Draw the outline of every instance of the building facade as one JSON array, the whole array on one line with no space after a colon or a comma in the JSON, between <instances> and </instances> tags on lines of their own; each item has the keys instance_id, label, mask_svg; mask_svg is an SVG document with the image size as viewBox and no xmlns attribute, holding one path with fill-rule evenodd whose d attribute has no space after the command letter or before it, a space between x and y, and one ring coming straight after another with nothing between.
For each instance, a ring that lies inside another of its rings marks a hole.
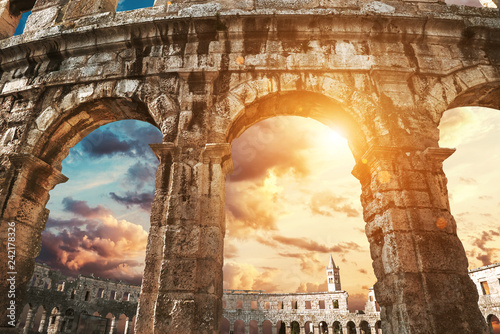
<instances>
[{"instance_id":1,"label":"building facade","mask_svg":"<svg viewBox=\"0 0 500 334\"><path fill-rule=\"evenodd\" d=\"M331 257L326 272L329 292L301 293L266 293L262 290L224 290L223 307L224 308L221 334L326 334L378 334L382 333L379 309L373 288L369 288L367 301L364 309L353 313L348 310L348 293L340 288L340 270ZM68 333L89 334L134 334L133 326L140 293L140 286L80 275L75 279L67 277L43 264L37 264L28 292L28 302L18 324L25 334L37 333L58 334ZM496 323L500 317L500 262L490 265L477 268L469 271L469 275L478 289L480 309L490 328L490 333L495 333Z\"/></svg>"},{"instance_id":2,"label":"building facade","mask_svg":"<svg viewBox=\"0 0 500 334\"><path fill-rule=\"evenodd\" d=\"M27 301L17 327L23 328L23 334L39 333L56 334L69 333L88 334L101 333L133 333L133 321L136 313L141 287L120 282L116 282L95 277L80 275L76 278L70 278L42 264L36 264L35 271L27 292Z\"/></svg>"}]
</instances>

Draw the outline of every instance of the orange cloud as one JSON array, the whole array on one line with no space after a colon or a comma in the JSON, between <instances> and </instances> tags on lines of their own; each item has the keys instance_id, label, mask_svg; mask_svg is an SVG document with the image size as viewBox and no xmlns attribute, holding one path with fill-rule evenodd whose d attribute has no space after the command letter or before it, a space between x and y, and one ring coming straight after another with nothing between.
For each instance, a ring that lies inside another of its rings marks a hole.
<instances>
[{"instance_id":1,"label":"orange cloud","mask_svg":"<svg viewBox=\"0 0 500 334\"><path fill-rule=\"evenodd\" d=\"M325 245L319 244L318 242L311 240L307 240L303 238L293 238L281 236L273 236L272 239L284 245L292 246L309 251L324 253L346 253L350 251L360 251L361 247L357 243L353 242L348 242L340 243L337 245L329 247Z\"/></svg>"},{"instance_id":2,"label":"orange cloud","mask_svg":"<svg viewBox=\"0 0 500 334\"><path fill-rule=\"evenodd\" d=\"M322 283L314 283L306 282L308 283L303 282L300 284L296 291L298 293L318 292L324 292L328 291L328 285L326 281Z\"/></svg>"},{"instance_id":3,"label":"orange cloud","mask_svg":"<svg viewBox=\"0 0 500 334\"><path fill-rule=\"evenodd\" d=\"M313 194L310 204L311 213L326 216L332 216L336 213L343 213L347 215L347 217L359 217L360 215L359 211L354 208L352 204L346 203L348 199L344 197L335 195L329 191L323 191Z\"/></svg>"},{"instance_id":4,"label":"orange cloud","mask_svg":"<svg viewBox=\"0 0 500 334\"><path fill-rule=\"evenodd\" d=\"M306 158L308 151L315 146L311 139L315 137L310 127L303 127L304 119L300 118L286 117L276 117L256 124L250 128L239 138L235 139L233 146L232 155L234 167L234 172L228 177L229 183L245 181L252 181L256 182L261 181L266 178L268 170L273 169L278 176L285 174L291 171L300 179L310 174L311 168Z\"/></svg>"},{"instance_id":5,"label":"orange cloud","mask_svg":"<svg viewBox=\"0 0 500 334\"><path fill-rule=\"evenodd\" d=\"M253 265L248 264L226 263L223 268L223 285L224 289L233 289L256 290L264 290L269 293L279 291L278 287L274 282L275 278L279 271L278 269L266 268L262 271L257 270Z\"/></svg>"}]
</instances>

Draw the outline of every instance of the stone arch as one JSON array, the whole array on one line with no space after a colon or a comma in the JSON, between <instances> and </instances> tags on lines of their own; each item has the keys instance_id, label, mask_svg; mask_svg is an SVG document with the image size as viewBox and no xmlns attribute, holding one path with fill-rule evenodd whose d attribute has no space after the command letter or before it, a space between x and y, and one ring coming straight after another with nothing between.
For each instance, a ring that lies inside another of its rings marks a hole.
<instances>
[{"instance_id":1,"label":"stone arch","mask_svg":"<svg viewBox=\"0 0 500 334\"><path fill-rule=\"evenodd\" d=\"M336 320L333 324L333 334L341 334L343 333L342 328L343 328L341 322L337 321Z\"/></svg>"},{"instance_id":2,"label":"stone arch","mask_svg":"<svg viewBox=\"0 0 500 334\"><path fill-rule=\"evenodd\" d=\"M359 324L360 333L363 334L370 334L371 332L371 328L369 324L366 320L362 320Z\"/></svg>"},{"instance_id":3,"label":"stone arch","mask_svg":"<svg viewBox=\"0 0 500 334\"><path fill-rule=\"evenodd\" d=\"M367 141L373 139L376 135L374 129L370 126L365 118L378 108L377 104L370 98L354 90L339 79L335 80L328 77L319 77L314 79L322 83L315 86L311 83L309 89L280 91L273 87L278 84L278 79L266 77L243 83L232 89L227 98L216 106L218 112L229 116L224 122L225 137L220 139L230 142L255 123L274 116L299 116L312 118L326 125L339 130L346 136L354 153L362 154L367 148ZM384 128L383 120L377 119L370 120L371 123L376 122L380 127ZM262 90L261 86L267 87Z\"/></svg>"},{"instance_id":4,"label":"stone arch","mask_svg":"<svg viewBox=\"0 0 500 334\"><path fill-rule=\"evenodd\" d=\"M47 314L46 307L43 305L39 305L36 310L36 313L34 314L33 329L36 333L37 332L43 333L45 324L46 322Z\"/></svg>"},{"instance_id":5,"label":"stone arch","mask_svg":"<svg viewBox=\"0 0 500 334\"><path fill-rule=\"evenodd\" d=\"M250 320L248 328L249 328L249 334L261 334L259 333L259 329L258 322L256 320Z\"/></svg>"},{"instance_id":6,"label":"stone arch","mask_svg":"<svg viewBox=\"0 0 500 334\"><path fill-rule=\"evenodd\" d=\"M500 318L495 314L489 314L486 318L486 319L490 333L491 334L496 334L500 333Z\"/></svg>"},{"instance_id":7,"label":"stone arch","mask_svg":"<svg viewBox=\"0 0 500 334\"><path fill-rule=\"evenodd\" d=\"M28 316L29 313L32 312L33 307L32 307L31 303L27 303L23 308L18 319L17 326L20 328L24 328L26 327L26 323Z\"/></svg>"},{"instance_id":8,"label":"stone arch","mask_svg":"<svg viewBox=\"0 0 500 334\"><path fill-rule=\"evenodd\" d=\"M273 333L273 329L272 322L269 320L264 320L262 324L262 334L275 334Z\"/></svg>"},{"instance_id":9,"label":"stone arch","mask_svg":"<svg viewBox=\"0 0 500 334\"><path fill-rule=\"evenodd\" d=\"M126 315L124 314L120 314L116 323L116 334L126 334L127 326L128 322L130 318Z\"/></svg>"},{"instance_id":10,"label":"stone arch","mask_svg":"<svg viewBox=\"0 0 500 334\"><path fill-rule=\"evenodd\" d=\"M228 319L227 318L223 318L221 323L221 327L220 334L230 334L230 323Z\"/></svg>"},{"instance_id":11,"label":"stone arch","mask_svg":"<svg viewBox=\"0 0 500 334\"><path fill-rule=\"evenodd\" d=\"M285 334L286 332L286 323L280 320L281 321L277 321L276 326L276 333L281 334Z\"/></svg>"},{"instance_id":12,"label":"stone arch","mask_svg":"<svg viewBox=\"0 0 500 334\"><path fill-rule=\"evenodd\" d=\"M318 325L319 330L319 334L328 334L329 332L328 325L325 321L321 321Z\"/></svg>"},{"instance_id":13,"label":"stone arch","mask_svg":"<svg viewBox=\"0 0 500 334\"><path fill-rule=\"evenodd\" d=\"M245 322L242 320L236 320L233 325L234 331L233 329L234 334L248 334L245 330Z\"/></svg>"},{"instance_id":14,"label":"stone arch","mask_svg":"<svg viewBox=\"0 0 500 334\"><path fill-rule=\"evenodd\" d=\"M48 329L51 332L57 332L59 329L61 322L61 312L59 308L59 307L56 306L51 310L50 315Z\"/></svg>"},{"instance_id":15,"label":"stone arch","mask_svg":"<svg viewBox=\"0 0 500 334\"><path fill-rule=\"evenodd\" d=\"M28 135L33 143L31 154L55 168L59 169L62 162L69 152L69 149L75 145L88 134L102 125L121 120L130 119L144 121L158 127L153 118L149 113L147 105L139 100L116 97L105 97L72 104L64 103L65 99L74 98L73 94L78 94L78 90L61 97L62 107L56 108L57 103L52 104L44 109L34 122Z\"/></svg>"},{"instance_id":16,"label":"stone arch","mask_svg":"<svg viewBox=\"0 0 500 334\"><path fill-rule=\"evenodd\" d=\"M315 327L313 323L314 322L308 321L306 323L305 321L304 327L305 333L308 334L314 333Z\"/></svg>"},{"instance_id":17,"label":"stone arch","mask_svg":"<svg viewBox=\"0 0 500 334\"><path fill-rule=\"evenodd\" d=\"M356 334L356 327L354 322L352 321L348 321L346 325L347 330L347 334Z\"/></svg>"},{"instance_id":18,"label":"stone arch","mask_svg":"<svg viewBox=\"0 0 500 334\"><path fill-rule=\"evenodd\" d=\"M491 108L500 110L500 78L498 81L481 83L466 89L456 96L454 100L449 104L447 109L450 109L458 107L465 107L470 106Z\"/></svg>"},{"instance_id":19,"label":"stone arch","mask_svg":"<svg viewBox=\"0 0 500 334\"><path fill-rule=\"evenodd\" d=\"M165 94L149 95L146 102L141 101L137 92L143 84L137 80L123 80L115 82L102 82L94 84L82 85L69 88L48 89L37 102L35 112L38 116L28 124L27 130L23 132L27 145L23 146L21 152L9 157L10 163L7 167L5 182L10 189L8 197L0 198L4 207L2 219L9 221L18 221L24 223L24 227L17 230L27 241L25 248L19 245L16 250L19 254L16 260L26 272L18 272L18 286L21 291L31 277L35 258L40 252L40 234L48 218L48 211L45 207L49 197L49 193L56 185L67 181L66 177L60 173L62 160L66 157L72 147L88 134L100 126L115 121L129 119L144 121L168 133L164 138L171 138L177 129L178 106ZM23 299L20 293L18 299Z\"/></svg>"},{"instance_id":20,"label":"stone arch","mask_svg":"<svg viewBox=\"0 0 500 334\"><path fill-rule=\"evenodd\" d=\"M300 326L299 322L296 321L292 321L290 325L290 333L293 334L299 334L301 326Z\"/></svg>"}]
</instances>

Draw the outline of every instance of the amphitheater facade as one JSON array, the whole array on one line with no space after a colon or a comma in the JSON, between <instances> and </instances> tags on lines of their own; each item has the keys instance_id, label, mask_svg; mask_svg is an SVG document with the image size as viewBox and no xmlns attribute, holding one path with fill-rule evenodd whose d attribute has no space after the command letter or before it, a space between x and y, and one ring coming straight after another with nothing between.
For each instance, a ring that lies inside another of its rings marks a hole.
<instances>
[{"instance_id":1,"label":"amphitheater facade","mask_svg":"<svg viewBox=\"0 0 500 334\"><path fill-rule=\"evenodd\" d=\"M80 275L76 279L67 277L41 264L36 264L34 273L27 295L28 302L17 326L23 334L84 334L88 333L105 334L132 334L141 287L133 285ZM261 290L224 290L223 299L223 318L220 334L371 334L382 334L379 308L372 287L367 293L367 299L364 309L353 312L348 311L348 292L332 287L329 291L310 293L267 293ZM478 305L491 333L493 333L493 322L500 320L500 263L469 270L469 275L476 286L480 296ZM326 269L327 281L329 281L328 271L332 269L329 265Z\"/></svg>"}]
</instances>

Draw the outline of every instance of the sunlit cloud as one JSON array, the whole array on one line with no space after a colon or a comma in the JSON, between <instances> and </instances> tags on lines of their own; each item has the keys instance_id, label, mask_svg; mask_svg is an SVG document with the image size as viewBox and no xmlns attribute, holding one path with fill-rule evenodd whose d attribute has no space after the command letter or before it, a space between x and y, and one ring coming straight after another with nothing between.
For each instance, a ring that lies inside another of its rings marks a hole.
<instances>
[{"instance_id":1,"label":"sunlit cloud","mask_svg":"<svg viewBox=\"0 0 500 334\"><path fill-rule=\"evenodd\" d=\"M319 283L304 282L300 283L300 284L296 291L298 293L304 293L319 292L323 292L328 291L328 285L326 281L325 282Z\"/></svg>"},{"instance_id":2,"label":"sunlit cloud","mask_svg":"<svg viewBox=\"0 0 500 334\"><path fill-rule=\"evenodd\" d=\"M141 279L144 265L144 256L147 240L147 232L140 226L124 220L117 220L110 210L100 205L91 208L85 201L74 200L69 197L64 199L65 210L83 218L63 219L50 218L46 229L42 234L42 251L37 260L46 263L53 268L60 270L69 275L74 276L80 273L87 274L94 274L101 277L118 279L139 284Z\"/></svg>"},{"instance_id":3,"label":"sunlit cloud","mask_svg":"<svg viewBox=\"0 0 500 334\"><path fill-rule=\"evenodd\" d=\"M224 289L234 289L257 290L264 290L269 293L279 291L278 284L275 280L275 278L280 270L276 269L268 268L263 271L260 271L251 264L241 263L226 263L223 268L224 281L223 282Z\"/></svg>"},{"instance_id":4,"label":"sunlit cloud","mask_svg":"<svg viewBox=\"0 0 500 334\"><path fill-rule=\"evenodd\" d=\"M325 190L320 192L314 193L311 199L310 206L311 212L315 214L327 216L332 216L336 213L343 213L347 215L347 217L359 217L360 213L354 208L352 204L348 203L348 199L345 197L336 195L330 191Z\"/></svg>"}]
</instances>

